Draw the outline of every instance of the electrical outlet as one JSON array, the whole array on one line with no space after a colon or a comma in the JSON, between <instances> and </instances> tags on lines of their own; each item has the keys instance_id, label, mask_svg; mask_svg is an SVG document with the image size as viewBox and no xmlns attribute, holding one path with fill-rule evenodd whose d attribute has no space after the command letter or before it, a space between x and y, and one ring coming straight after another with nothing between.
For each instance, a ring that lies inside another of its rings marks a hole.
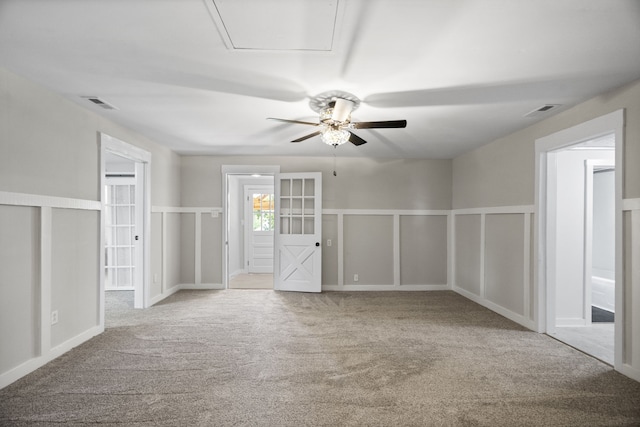
<instances>
[{"instance_id":1,"label":"electrical outlet","mask_svg":"<svg viewBox=\"0 0 640 427\"><path fill-rule=\"evenodd\" d=\"M331 239L327 239L327 242L326 243L328 247L331 247L332 246L332 242Z\"/></svg>"},{"instance_id":2,"label":"electrical outlet","mask_svg":"<svg viewBox=\"0 0 640 427\"><path fill-rule=\"evenodd\" d=\"M354 279L353 277L354 282L358 282L359 280L359 276L358 274L354 274Z\"/></svg>"},{"instance_id":3,"label":"electrical outlet","mask_svg":"<svg viewBox=\"0 0 640 427\"><path fill-rule=\"evenodd\" d=\"M54 325L58 323L58 311L56 310L51 312L51 325Z\"/></svg>"}]
</instances>

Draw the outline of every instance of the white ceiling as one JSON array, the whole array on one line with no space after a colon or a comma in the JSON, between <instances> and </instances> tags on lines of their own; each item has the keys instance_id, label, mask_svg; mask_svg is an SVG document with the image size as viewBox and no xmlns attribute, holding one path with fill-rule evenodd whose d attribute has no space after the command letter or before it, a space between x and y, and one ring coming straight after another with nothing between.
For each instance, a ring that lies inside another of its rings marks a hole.
<instances>
[{"instance_id":1,"label":"white ceiling","mask_svg":"<svg viewBox=\"0 0 640 427\"><path fill-rule=\"evenodd\" d=\"M363 102L353 114L354 121L408 120L407 128L354 131L370 143L358 147L347 144L336 149L339 156L422 158L450 158L545 118L522 116L545 104L562 104L556 112L640 77L640 0L271 0L0 0L0 66L41 84L71 100L182 153L225 155L283 155L328 156L335 152L316 137L294 145L288 142L316 130L309 126L268 121L267 116L316 122L317 116L308 105L311 96L337 89L355 94ZM118 108L109 112L94 105L81 96L97 96Z\"/></svg>"}]
</instances>

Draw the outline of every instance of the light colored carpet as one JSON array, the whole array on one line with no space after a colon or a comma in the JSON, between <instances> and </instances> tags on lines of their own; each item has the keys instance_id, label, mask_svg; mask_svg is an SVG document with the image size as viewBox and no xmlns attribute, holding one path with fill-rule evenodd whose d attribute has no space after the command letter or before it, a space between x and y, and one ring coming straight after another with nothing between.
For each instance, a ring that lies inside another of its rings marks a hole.
<instances>
[{"instance_id":1,"label":"light colored carpet","mask_svg":"<svg viewBox=\"0 0 640 427\"><path fill-rule=\"evenodd\" d=\"M241 274L237 275L230 279L229 284L229 289L273 289L273 274L261 274L251 273L249 274Z\"/></svg>"},{"instance_id":2,"label":"light colored carpet","mask_svg":"<svg viewBox=\"0 0 640 427\"><path fill-rule=\"evenodd\" d=\"M182 291L147 310L116 309L109 312L107 331L6 388L0 391L0 425L86 425L169 426L332 426L353 425L386 426L588 426L640 425L640 384L616 373L607 365L549 337L526 330L512 322L452 292L392 292L304 294L254 290L229 290L221 291Z\"/></svg>"}]
</instances>

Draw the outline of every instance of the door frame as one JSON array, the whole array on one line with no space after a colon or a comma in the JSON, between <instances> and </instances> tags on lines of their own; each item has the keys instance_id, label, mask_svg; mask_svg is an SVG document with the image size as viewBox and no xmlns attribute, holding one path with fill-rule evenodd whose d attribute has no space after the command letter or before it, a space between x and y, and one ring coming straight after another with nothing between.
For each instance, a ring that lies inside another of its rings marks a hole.
<instances>
[{"instance_id":1,"label":"door frame","mask_svg":"<svg viewBox=\"0 0 640 427\"><path fill-rule=\"evenodd\" d=\"M224 220L221 222L223 239L222 240L222 279L224 290L229 288L229 195L229 175L249 175L274 176L280 172L280 165L221 165L222 180L221 178L222 188L221 190Z\"/></svg>"},{"instance_id":2,"label":"door frame","mask_svg":"<svg viewBox=\"0 0 640 427\"><path fill-rule=\"evenodd\" d=\"M591 159L585 161L585 229L584 234L585 238L584 249L584 276L585 308L585 322L587 326L592 325L592 315L591 311L592 299L593 255L593 205L594 191L593 186L594 176L594 172L597 167L612 167L617 174L615 167L615 161Z\"/></svg>"},{"instance_id":3,"label":"door frame","mask_svg":"<svg viewBox=\"0 0 640 427\"><path fill-rule=\"evenodd\" d=\"M542 333L553 333L555 312L555 247L551 238L555 232L555 224L551 213L555 208L553 189L548 188L548 173L554 161L553 152L566 147L610 134L614 134L616 171L615 180L615 229L616 273L615 290L616 295L615 304L616 308L614 342L614 368L619 371L623 368L622 364L624 304L623 290L625 281L623 267L622 203L624 168L623 158L624 150L624 110L619 110L535 140L535 195L534 252L537 257L537 267L534 271L535 294L534 307L536 330Z\"/></svg>"},{"instance_id":4,"label":"door frame","mask_svg":"<svg viewBox=\"0 0 640 427\"><path fill-rule=\"evenodd\" d=\"M105 259L105 218L104 205L105 197L106 157L107 152L126 158L135 162L137 180L136 185L136 193L137 197L142 191L142 228L142 268L136 267L136 278L134 304L134 308L147 308L150 304L150 251L151 197L150 175L151 165L151 153L145 150L104 133L100 133L100 198L102 205L100 220L100 303L99 316L100 325L104 326L104 311L105 289L104 277Z\"/></svg>"}]
</instances>

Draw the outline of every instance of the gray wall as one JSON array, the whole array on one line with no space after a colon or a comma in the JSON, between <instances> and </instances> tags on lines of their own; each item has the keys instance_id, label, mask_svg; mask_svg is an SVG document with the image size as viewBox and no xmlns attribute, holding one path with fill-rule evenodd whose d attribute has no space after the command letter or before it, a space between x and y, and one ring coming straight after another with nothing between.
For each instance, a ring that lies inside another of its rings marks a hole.
<instances>
[{"instance_id":1,"label":"gray wall","mask_svg":"<svg viewBox=\"0 0 640 427\"><path fill-rule=\"evenodd\" d=\"M453 208L466 208L521 205L533 205L534 201L535 160L534 156L535 140L595 118L624 108L626 120L625 133L624 166L625 198L640 198L640 148L640 80L632 84L594 98L522 130L506 136L479 148L468 152L453 159Z\"/></svg>"},{"instance_id":2,"label":"gray wall","mask_svg":"<svg viewBox=\"0 0 640 427\"><path fill-rule=\"evenodd\" d=\"M222 205L221 165L279 165L281 172L321 171L323 175L323 209L362 210L449 210L451 206L451 160L396 160L348 158L337 159L337 176L333 176L334 158L184 156L182 160L182 206L202 207ZM393 220L392 215L344 215L344 259L337 259L338 237L337 215L325 215L323 219L323 262L322 285L338 285L338 266L341 261L344 266L344 285L394 285ZM401 283L416 285L447 284L447 216L430 217L402 217L400 223L402 261L400 267ZM220 253L202 250L203 265L209 262L219 263ZM192 251L193 238L189 238L181 245L183 254ZM191 260L183 256L187 272L192 270ZM332 247L326 246L326 239L332 239ZM188 281L192 277L187 273L181 278ZM223 279L219 274L215 283L222 283ZM354 283L353 276L359 274L359 281ZM213 248L221 246L221 235L219 245L213 244ZM191 230L192 226L188 225L185 230Z\"/></svg>"},{"instance_id":3,"label":"gray wall","mask_svg":"<svg viewBox=\"0 0 640 427\"><path fill-rule=\"evenodd\" d=\"M506 136L453 159L453 190L452 201L454 209L487 209L535 204L535 140L621 109L625 110L623 165L615 165L622 172L624 205L632 206L624 209L623 233L625 248L622 255L625 267L624 284L625 304L629 307L623 320L625 333L623 368L626 374L640 380L640 351L631 351L639 348L640 335L628 331L640 331L640 316L634 315L630 308L631 296L640 294L640 275L634 274L640 262L639 254L632 252L640 244L637 240L640 227L637 220L637 207L640 194L640 104L640 80L631 84L594 98L522 130ZM499 284L494 295L514 295L529 292L531 302L537 293L533 286L529 286L536 264L532 261L529 268L509 280L512 275L510 264L494 264L493 279ZM504 245L525 245L520 230L499 236L491 236L495 232L501 232L497 228L493 231L485 227L487 241L496 238L502 239ZM490 296L478 302L507 313L516 313L519 309L519 303L498 300ZM467 268L456 264L457 279L461 280L453 286L472 290L475 286ZM469 265L476 265L465 244L455 246L455 259L469 259ZM492 257L490 248L486 247L484 257ZM529 307L532 317L526 320L536 321L534 311ZM533 227L523 233L532 236ZM532 238L529 243L529 250L533 255ZM455 226L470 228L470 223ZM535 215L531 215L531 224L535 223ZM461 268L465 273L459 274Z\"/></svg>"},{"instance_id":4,"label":"gray wall","mask_svg":"<svg viewBox=\"0 0 640 427\"><path fill-rule=\"evenodd\" d=\"M40 207L4 205L0 207L0 384L13 378L9 372L23 364L34 367L49 360L55 352L48 349L87 339L99 329L99 210L51 208L51 252L51 273L41 283ZM92 201L100 201L99 133L103 132L152 152L151 195L152 204L179 205L180 157L168 150L111 122L106 119L3 69L0 69L0 191ZM46 331L40 329L40 306L48 306L59 312L59 322L51 327L45 321ZM160 273L161 267L155 264L151 268ZM47 301L40 301L41 295L48 295ZM46 345L42 346L41 337L46 337Z\"/></svg>"}]
</instances>

